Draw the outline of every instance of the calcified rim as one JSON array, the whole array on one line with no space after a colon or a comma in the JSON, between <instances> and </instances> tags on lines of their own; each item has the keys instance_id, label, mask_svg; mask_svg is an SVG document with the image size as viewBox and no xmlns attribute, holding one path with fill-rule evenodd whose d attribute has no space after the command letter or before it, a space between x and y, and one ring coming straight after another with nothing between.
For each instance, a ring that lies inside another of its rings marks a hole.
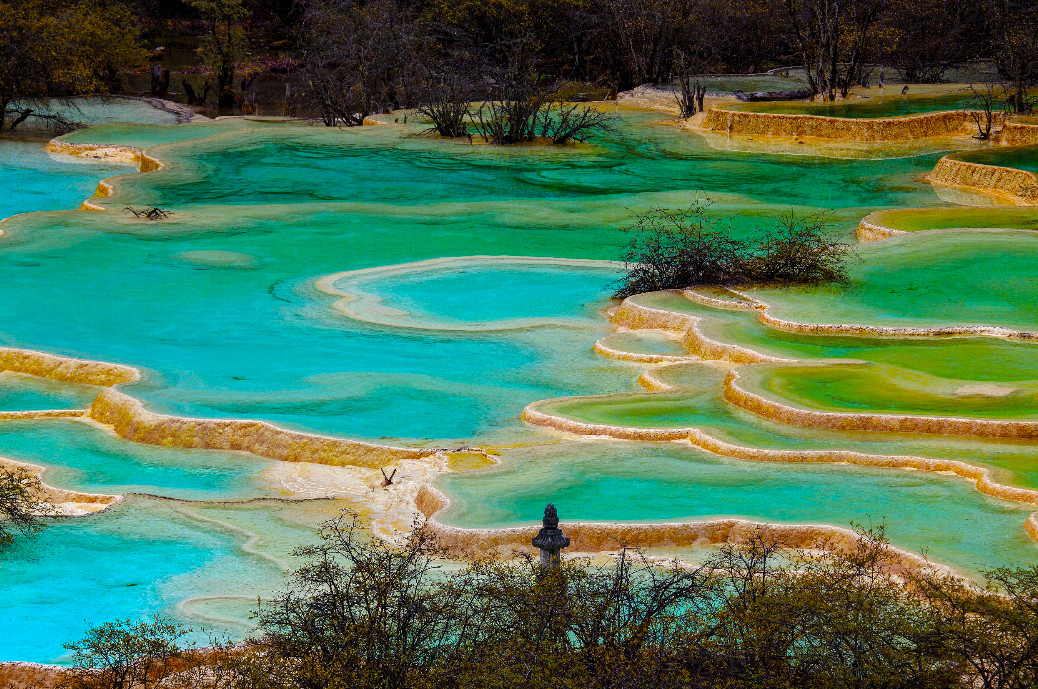
<instances>
[{"instance_id":1,"label":"calcified rim","mask_svg":"<svg viewBox=\"0 0 1038 689\"><path fill-rule=\"evenodd\" d=\"M817 412L798 409L767 400L736 386L738 374L733 372L724 383L725 397L732 403L776 420L789 419L786 423L808 427L934 433L979 437L1038 437L1038 421L982 419L916 415L903 415L838 412ZM989 326L968 326L930 329L847 325L811 325L781 320L768 315L768 305L736 290L726 290L744 301L738 302L714 298L692 289L679 292L691 301L718 309L756 311L760 322L775 329L800 333L893 339L957 336L981 336L1030 341L1038 339L1036 334ZM708 338L698 330L699 317L638 304L631 296L611 313L613 322L629 328L662 328L685 332L684 342L689 350L704 359L725 361L735 364L799 362L803 360L767 356L748 348L720 342Z\"/></svg>"},{"instance_id":2,"label":"calcified rim","mask_svg":"<svg viewBox=\"0 0 1038 689\"><path fill-rule=\"evenodd\" d=\"M63 382L70 382L101 386L109 386L139 381L141 377L140 371L133 367L94 360L82 359L57 355L39 351L5 347L0 347L0 371L10 371Z\"/></svg>"},{"instance_id":3,"label":"calcified rim","mask_svg":"<svg viewBox=\"0 0 1038 689\"><path fill-rule=\"evenodd\" d=\"M1038 491L1000 484L992 480L990 470L957 460L941 460L915 456L891 456L839 450L777 450L739 446L717 439L697 428L645 428L586 423L542 411L542 407L555 402L610 397L601 395L543 400L525 407L521 417L529 423L573 435L640 441L686 441L703 450L727 457L752 461L844 463L872 467L905 468L940 473L950 473L970 481L983 494L1025 504L1038 504ZM906 432L935 432L971 436L1019 437L1038 430L1038 422L983 420L896 415L812 412L791 407L748 393L737 386L738 372L733 365L723 383L724 399L746 410L783 423L819 428L855 427L864 430L890 430ZM770 357L737 345L718 342L705 337L698 329L699 316L640 304L634 296L626 299L609 314L615 325L632 329L662 329L684 333L683 344L704 359L725 361L735 365L771 362L796 362L801 360ZM766 316L767 305L735 290L725 290L736 300L716 298L695 290L670 291L705 306L726 310L755 311L767 326L776 323L799 332L897 338L910 338L949 335L978 335L1033 340L1031 333L1018 334L998 328L982 327L929 329L885 328L840 325L820 326L791 323ZM651 392L677 389L654 374L667 368L659 365L644 372L637 381ZM1038 542L1038 512L1030 514L1023 527L1033 541Z\"/></svg>"},{"instance_id":4,"label":"calcified rim","mask_svg":"<svg viewBox=\"0 0 1038 689\"><path fill-rule=\"evenodd\" d=\"M1038 196L1030 198L1020 194L1024 189L1030 187L1038 188L1038 178L1031 172L1015 168L977 163L956 159L953 154L948 154L940 159L926 179L931 183L974 191L996 196L1018 206L1027 206L1038 205Z\"/></svg>"},{"instance_id":5,"label":"calcified rim","mask_svg":"<svg viewBox=\"0 0 1038 689\"><path fill-rule=\"evenodd\" d=\"M634 352L613 347L605 342L619 333L614 333L596 341L591 350L604 356L618 360L639 363L655 364L688 362L697 361L700 357L692 355L665 354L645 352ZM670 331L661 331L669 334Z\"/></svg>"},{"instance_id":6,"label":"calcified rim","mask_svg":"<svg viewBox=\"0 0 1038 689\"><path fill-rule=\"evenodd\" d=\"M847 528L821 524L784 524L761 522L738 518L640 523L612 522L565 522L564 529L571 542L568 553L575 554L613 553L623 548L652 548L699 547L742 543L757 535L763 535L788 548L807 551L853 551L859 540L859 534ZM435 536L437 543L456 557L470 558L485 557L489 554L501 557L514 557L517 552L534 553L531 540L538 532L539 526L495 528L464 528L445 524L437 518L450 504L450 499L435 487L425 485L415 501L426 520L426 529ZM894 572L931 570L951 571L912 552L888 545L889 559L886 565Z\"/></svg>"},{"instance_id":7,"label":"calcified rim","mask_svg":"<svg viewBox=\"0 0 1038 689\"><path fill-rule=\"evenodd\" d=\"M788 425L816 429L951 435L964 437L1034 439L1038 438L1038 421L903 414L809 410L775 401L739 385L740 373L733 368L723 381L723 397L731 404L762 417ZM829 362L810 362L803 365L826 366ZM840 360L832 360L838 365Z\"/></svg>"},{"instance_id":8,"label":"calcified rim","mask_svg":"<svg viewBox=\"0 0 1038 689\"><path fill-rule=\"evenodd\" d=\"M161 415L146 410L139 400L110 387L98 396L87 411L77 410L84 420L110 425L118 435L134 441L190 448L237 449L284 461L325 462L334 465L383 466L389 461L411 458L444 457L441 452L427 449L397 448L286 430L262 421L205 419ZM707 522L687 522L680 524L618 525L605 523L587 525L584 532L609 539L610 549L615 550L614 536L618 530L661 544L674 542L667 534L677 529L688 538L695 535L695 542L703 542L703 530L720 529L724 535L706 538L706 542L727 542L740 537L745 528L757 528L757 523L736 519L724 519ZM831 544L832 536L852 536L853 532L833 526L790 525L766 527L785 535L786 541L794 547L817 547L823 539ZM444 496L426 481L408 502L424 515L432 515L447 504ZM708 451L769 455L769 461L777 461L770 451L729 446L690 428L685 440L698 439ZM525 542L527 530L465 530L438 524L430 519L434 527L453 534L482 534L479 538L511 540L518 533ZM671 314L672 320L667 329L680 330L682 324L690 325L685 332L695 332L695 317ZM755 356L751 350L708 341L700 335L697 340L722 348L741 358ZM140 152L140 173L160 168L162 163ZM984 475L975 480L979 490L990 483L985 470L962 463L956 463ZM113 184L106 180L99 185L97 196L103 197L114 193ZM319 286L334 289L334 284L343 274L324 277ZM724 308L748 308L740 302L729 302L700 295L705 299L725 303ZM1026 527L1033 537L1038 537L1038 521L1032 517ZM526 263L547 262L558 264L557 259L521 259ZM523 419L532 420L534 413L532 406L523 412ZM795 453L798 461L807 461L811 453ZM346 300L354 294L329 292ZM756 355L755 361L776 359ZM141 376L136 369L131 369L135 380ZM732 293L738 298L747 299L744 294ZM51 371L44 370L39 373L47 377ZM1018 490L999 485L1000 490ZM606 262L610 268L619 264ZM918 458L920 462L937 461ZM666 312L656 310L655 316ZM74 376L60 380L74 380Z\"/></svg>"},{"instance_id":9,"label":"calcified rim","mask_svg":"<svg viewBox=\"0 0 1038 689\"><path fill-rule=\"evenodd\" d=\"M717 308L733 310L756 310L761 323L777 330L813 335L837 335L867 338L894 339L927 338L955 336L987 337L1016 340L1038 341L1038 333L1031 331L1020 331L1000 326L975 325L951 326L934 328L918 327L895 327L852 324L828 324L806 323L782 319L769 314L772 305L729 287L726 291L741 299L742 304L706 297L693 289L683 291L684 295L692 301Z\"/></svg>"},{"instance_id":10,"label":"calcified rim","mask_svg":"<svg viewBox=\"0 0 1038 689\"><path fill-rule=\"evenodd\" d=\"M1025 145L1038 144L1038 124L1028 124L1017 122L1007 121L1004 125L999 137L999 142L1006 145Z\"/></svg>"},{"instance_id":11,"label":"calcified rim","mask_svg":"<svg viewBox=\"0 0 1038 689\"><path fill-rule=\"evenodd\" d=\"M123 500L125 496L116 494L89 493L54 487L41 480L40 484L47 502L59 510L60 516L81 516L104 510L108 507ZM47 469L42 466L28 462L20 461L5 457L0 457L0 468L19 468L27 470L31 475L41 479Z\"/></svg>"},{"instance_id":12,"label":"calcified rim","mask_svg":"<svg viewBox=\"0 0 1038 689\"><path fill-rule=\"evenodd\" d=\"M586 423L541 411L539 407L554 402L596 398L592 397L574 397L540 401L527 406L523 411L522 418L529 423L576 436L586 436L619 440L662 442L687 442L693 446L710 453L734 459L761 462L841 464L878 468L912 469L940 474L951 474L970 481L980 493L1009 501L1031 505L1038 504L1038 491L1001 484L992 479L990 470L957 460L943 460L910 455L884 455L845 450L782 450L747 447L720 440L695 427L669 428L642 428ZM1031 513L1024 527L1031 539L1038 543L1038 513ZM666 391L674 387L656 378L649 378L649 390Z\"/></svg>"},{"instance_id":13,"label":"calcified rim","mask_svg":"<svg viewBox=\"0 0 1038 689\"><path fill-rule=\"evenodd\" d=\"M856 231L856 238L862 243L874 242L908 234L919 235L934 234L948 232L961 232L965 231L981 233L988 232L992 233L1007 232L1038 232L1038 230L1025 228L1001 227L993 227L973 228L967 226L918 230L902 230L890 227L881 223L882 216L894 209L886 209L872 212L860 221ZM895 209L900 212L926 211L931 209L919 208L917 209Z\"/></svg>"},{"instance_id":14,"label":"calcified rim","mask_svg":"<svg viewBox=\"0 0 1038 689\"><path fill-rule=\"evenodd\" d=\"M586 323L572 319L546 318L506 319L484 323L473 323L442 321L422 322L415 315L386 306L380 296L362 290L357 286L381 278L438 271L473 266L543 266L583 268L620 269L625 263L615 261L540 257L475 255L462 257L448 257L338 272L320 277L313 284L318 291L339 298L331 305L337 312L353 320L388 326L412 329L472 332L521 329L548 325L581 326ZM353 282L348 291L339 287L339 283L345 280Z\"/></svg>"},{"instance_id":15,"label":"calcified rim","mask_svg":"<svg viewBox=\"0 0 1038 689\"><path fill-rule=\"evenodd\" d=\"M867 143L903 142L929 138L965 135L964 127L971 122L968 113L962 110L942 111L903 116L868 118L844 118L820 115L789 113L771 113L732 109L719 104L711 107L701 125L703 129L718 133L734 135L761 135L776 138L806 138Z\"/></svg>"}]
</instances>

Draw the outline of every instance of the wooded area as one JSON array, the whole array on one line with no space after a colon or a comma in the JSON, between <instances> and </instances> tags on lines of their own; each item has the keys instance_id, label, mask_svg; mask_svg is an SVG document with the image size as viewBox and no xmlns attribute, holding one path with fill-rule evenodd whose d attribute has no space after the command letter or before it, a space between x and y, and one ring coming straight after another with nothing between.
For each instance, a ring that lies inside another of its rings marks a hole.
<instances>
[{"instance_id":1,"label":"wooded area","mask_svg":"<svg viewBox=\"0 0 1038 689\"><path fill-rule=\"evenodd\" d=\"M303 102L329 125L357 125L368 114L437 103L447 83L473 101L497 101L500 92L519 82L538 86L546 101L599 99L644 83L673 83L692 73L756 73L782 66L804 66L809 90L826 100L846 96L852 87L880 80L881 68L907 82L937 83L955 66L986 59L994 65L1009 108L1016 112L1033 111L1031 91L1038 82L1038 4L1027 0L545 0L129 0L125 4L110 0L3 0L0 11L0 128L13 128L30 116L49 116L44 98L119 93L122 73L150 70L153 94L164 96L173 88L191 104L213 101L222 108L254 109L253 82L259 74L279 74L287 78L286 115ZM185 76L171 85L164 52L153 49L168 42L191 46L189 64L176 66Z\"/></svg>"}]
</instances>

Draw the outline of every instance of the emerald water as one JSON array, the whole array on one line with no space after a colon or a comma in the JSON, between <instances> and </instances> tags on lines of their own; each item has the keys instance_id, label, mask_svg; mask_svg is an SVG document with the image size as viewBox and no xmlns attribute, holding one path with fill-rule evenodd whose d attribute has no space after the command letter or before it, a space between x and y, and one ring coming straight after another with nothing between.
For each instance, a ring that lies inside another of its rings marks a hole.
<instances>
[{"instance_id":1,"label":"emerald water","mask_svg":"<svg viewBox=\"0 0 1038 689\"><path fill-rule=\"evenodd\" d=\"M681 445L567 441L519 419L531 403L560 416L622 426L699 428L731 443L775 449L841 449L959 459L987 467L1005 484L1038 486L1033 443L846 433L786 428L731 406L720 395L726 366L710 363L681 364L654 372L676 390L648 394L635 381L646 368L595 354L594 342L622 351L677 356L685 353L673 335L617 330L606 318L620 258L634 214L655 206L681 208L709 198L709 213L732 216L733 235L751 238L779 214L832 209L835 229L849 240L862 216L886 208L950 209L922 178L945 152L856 160L719 150L651 113L620 110L620 132L582 146L501 148L433 139L418 122L333 130L296 123L234 119L179 125L163 124L142 108L140 123L110 123L73 132L65 141L140 146L166 165L152 173L49 157L37 143L0 144L0 176L11 180L0 214L26 213L0 224L0 344L138 367L143 379L119 388L156 412L183 416L266 420L287 428L410 446L498 448L501 466L447 475L436 483L455 501L441 519L459 526L492 527L534 522L548 500L558 503L563 520L648 521L740 516L765 521L828 523L887 519L895 545L922 551L965 572L1034 560L1035 548L1022 529L1028 506L984 496L962 479L918 472L729 460ZM57 522L38 540L23 540L0 558L0 581L10 593L0 605L7 635L0 660L62 660L61 643L76 639L89 623L160 612L237 637L247 632L250 602L280 586L292 546L313 539L316 525L357 500L282 501L302 496L271 477L286 467L255 455L151 446L122 440L105 428L75 420L0 421L0 455L44 466L44 481L65 489L130 495L105 513ZM862 245L848 287L752 291L779 315L796 321L931 325L970 323L1034 330L1034 237L1023 233L945 232ZM902 340L794 335L766 328L753 313L705 308L676 295L646 295L644 304L697 315L704 335L776 356L821 361L852 358L891 368L882 375L844 378L827 365L846 398L882 407L876 380L941 378L933 397L944 405L962 385L1014 381L1025 390L1038 378L1032 343L984 338ZM87 407L98 388L2 373L0 411ZM108 211L72 210L112 174L113 197L91 200ZM167 208L171 219L149 223L121 212L124 206ZM781 389L776 394L816 396L815 389Z\"/></svg>"},{"instance_id":2,"label":"emerald water","mask_svg":"<svg viewBox=\"0 0 1038 689\"><path fill-rule=\"evenodd\" d=\"M950 208L904 209L894 209L879 212L872 217L882 226L907 232L967 228L1008 228L1026 230L1038 230L1038 210L1034 207L1012 207L1000 208L994 213L991 208L969 208L954 207Z\"/></svg>"},{"instance_id":3,"label":"emerald water","mask_svg":"<svg viewBox=\"0 0 1038 689\"><path fill-rule=\"evenodd\" d=\"M980 164L1022 169L1034 173L1038 173L1038 146L1018 146L1016 147L1009 147L987 148L954 154L957 159Z\"/></svg>"}]
</instances>

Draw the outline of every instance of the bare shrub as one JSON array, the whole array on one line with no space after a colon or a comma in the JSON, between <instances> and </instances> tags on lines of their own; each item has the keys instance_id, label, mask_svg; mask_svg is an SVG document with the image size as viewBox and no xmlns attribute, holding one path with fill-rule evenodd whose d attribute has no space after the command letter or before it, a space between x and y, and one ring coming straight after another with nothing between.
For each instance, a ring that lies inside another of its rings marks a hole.
<instances>
[{"instance_id":1,"label":"bare shrub","mask_svg":"<svg viewBox=\"0 0 1038 689\"><path fill-rule=\"evenodd\" d=\"M968 111L978 130L978 134L974 138L985 140L990 139L991 131L996 111L1000 109L1005 110L1010 108L1008 98L1009 91L1004 84L990 81L978 87L971 83L967 88L971 94L967 102Z\"/></svg>"},{"instance_id":2,"label":"bare shrub","mask_svg":"<svg viewBox=\"0 0 1038 689\"><path fill-rule=\"evenodd\" d=\"M417 110L431 120L433 124L431 130L445 137L455 138L469 135L469 121L472 115L471 100L471 88L462 78L450 76L442 80L439 85L430 89L423 103Z\"/></svg>"},{"instance_id":3,"label":"bare shrub","mask_svg":"<svg viewBox=\"0 0 1038 689\"><path fill-rule=\"evenodd\" d=\"M614 296L621 298L644 292L704 285L722 286L750 283L787 284L812 284L848 281L846 263L852 252L852 246L838 241L828 230L830 216L824 213L802 217L790 213L779 220L778 227L763 228L758 242L741 241L732 238L730 224L707 214L708 204L700 203L684 210L651 209L625 230L634 234L623 255L628 267L628 274L621 279Z\"/></svg>"},{"instance_id":4,"label":"bare shrub","mask_svg":"<svg viewBox=\"0 0 1038 689\"><path fill-rule=\"evenodd\" d=\"M617 118L595 107L578 104L569 104L559 101L547 104L541 117L542 125L541 135L551 139L554 145L563 145L572 141L585 142L592 134L614 132Z\"/></svg>"},{"instance_id":5,"label":"bare shrub","mask_svg":"<svg viewBox=\"0 0 1038 689\"><path fill-rule=\"evenodd\" d=\"M766 229L762 238L753 250L753 257L746 262L746 274L748 281L764 283L809 284L844 282L848 281L846 263L852 249L851 245L838 241L828 230L832 215L824 212L799 217L791 212L780 218L778 226Z\"/></svg>"},{"instance_id":6,"label":"bare shrub","mask_svg":"<svg viewBox=\"0 0 1038 689\"><path fill-rule=\"evenodd\" d=\"M150 622L127 620L106 623L90 628L81 641L63 645L71 655L73 666L65 681L65 689L151 689L171 672L174 662L183 653L177 643L186 631L180 625L165 619L157 618Z\"/></svg>"}]
</instances>

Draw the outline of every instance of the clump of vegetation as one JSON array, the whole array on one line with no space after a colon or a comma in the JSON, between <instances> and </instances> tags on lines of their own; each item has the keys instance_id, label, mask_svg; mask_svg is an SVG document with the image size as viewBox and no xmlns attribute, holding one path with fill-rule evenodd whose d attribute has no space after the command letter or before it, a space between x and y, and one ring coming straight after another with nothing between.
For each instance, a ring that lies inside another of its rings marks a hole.
<instances>
[{"instance_id":1,"label":"clump of vegetation","mask_svg":"<svg viewBox=\"0 0 1038 689\"><path fill-rule=\"evenodd\" d=\"M0 469L0 547L9 546L17 534L30 535L39 532L46 524L45 518L53 513L53 509L44 499L43 486L37 477L24 468L8 469Z\"/></svg>"},{"instance_id":2,"label":"clump of vegetation","mask_svg":"<svg viewBox=\"0 0 1038 689\"><path fill-rule=\"evenodd\" d=\"M1032 686L1038 675L1038 567L991 572L983 589L936 568L912 566L888 544L883 527L858 530L858 537L811 553L784 549L762 528L695 566L653 559L623 548L611 563L599 565L573 558L545 570L531 559L476 562L461 570L441 570L435 541L418 529L400 549L364 535L356 518L347 516L325 526L323 544L302 551L308 562L296 572L288 591L260 608L260 636L244 644L179 653L175 643L180 631L167 623L119 623L93 628L82 643L72 645L81 687L143 687L237 689L298 689L302 687L351 687L376 689L486 687L667 689L680 687L775 688L989 689Z\"/></svg>"},{"instance_id":3,"label":"clump of vegetation","mask_svg":"<svg viewBox=\"0 0 1038 689\"><path fill-rule=\"evenodd\" d=\"M979 86L971 84L967 87L970 93L967 103L968 112L977 127L978 132L974 138L989 141L997 110L1007 111L1011 108L1008 96L1010 91L1004 84L989 81Z\"/></svg>"},{"instance_id":4,"label":"clump of vegetation","mask_svg":"<svg viewBox=\"0 0 1038 689\"><path fill-rule=\"evenodd\" d=\"M634 234L623 255L629 271L621 280L614 296L621 298L645 292L701 286L731 286L743 284L816 284L848 281L847 262L854 252L850 245L837 240L829 230L830 215L825 213L800 216L791 213L780 218L776 225L763 229L756 241L734 239L730 224L707 214L708 204L698 204L683 210L653 209L640 216L635 224L625 230Z\"/></svg>"},{"instance_id":5,"label":"clump of vegetation","mask_svg":"<svg viewBox=\"0 0 1038 689\"><path fill-rule=\"evenodd\" d=\"M178 668L176 661L184 654L178 643L186 631L179 625L169 620L157 618L151 621L123 620L105 623L90 629L81 641L63 645L71 655L72 667L64 678L61 689L151 689Z\"/></svg>"},{"instance_id":6,"label":"clump of vegetation","mask_svg":"<svg viewBox=\"0 0 1038 689\"><path fill-rule=\"evenodd\" d=\"M417 110L432 121L431 131L447 137L471 136L473 131L486 142L496 144L513 144L533 142L540 139L549 140L556 145L563 145L573 141L584 142L593 134L615 131L615 117L593 106L567 102L564 95L565 85L555 82L545 82L538 74L512 69L498 75L482 92L485 97L481 105L473 107L470 102L481 89L457 74L446 77L439 88L431 89Z\"/></svg>"},{"instance_id":7,"label":"clump of vegetation","mask_svg":"<svg viewBox=\"0 0 1038 689\"><path fill-rule=\"evenodd\" d=\"M74 97L104 95L120 89L120 71L143 62L143 53L138 46L139 22L127 8L117 3L98 0L81 0L74 2L51 0L0 0L0 132L15 129L29 118L44 120L61 132L75 127L69 115L58 111L55 104L71 107Z\"/></svg>"},{"instance_id":8,"label":"clump of vegetation","mask_svg":"<svg viewBox=\"0 0 1038 689\"><path fill-rule=\"evenodd\" d=\"M446 77L436 86L430 89L423 102L417 109L419 113L429 118L432 122L431 131L448 138L458 138L470 135L469 122L472 115L471 101L471 89L464 80L457 77Z\"/></svg>"}]
</instances>

